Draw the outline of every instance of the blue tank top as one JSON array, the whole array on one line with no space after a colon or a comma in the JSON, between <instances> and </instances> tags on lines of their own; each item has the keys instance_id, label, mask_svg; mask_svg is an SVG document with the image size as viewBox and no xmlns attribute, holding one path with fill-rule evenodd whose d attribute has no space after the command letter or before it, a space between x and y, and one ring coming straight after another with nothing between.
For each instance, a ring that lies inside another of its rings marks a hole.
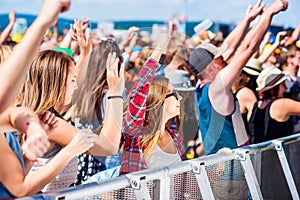
<instances>
[{"instance_id":1,"label":"blue tank top","mask_svg":"<svg viewBox=\"0 0 300 200\"><path fill-rule=\"evenodd\" d=\"M20 162L20 163L22 166L23 172L25 176L25 167L23 158L20 146L19 141L18 133L15 131L13 132L6 132L6 138L7 142L17 157ZM7 197L15 198L0 181L0 198L9 198Z\"/></svg>"},{"instance_id":2,"label":"blue tank top","mask_svg":"<svg viewBox=\"0 0 300 200\"><path fill-rule=\"evenodd\" d=\"M234 131L232 120L232 115L224 116L220 115L213 109L210 101L208 95L208 90L210 83L203 85L203 88L198 87L195 92L195 103L197 107L197 111L199 118L199 126L201 133L203 143L204 147L204 153L207 155L215 153L222 148L225 147L232 149L237 148L237 144Z\"/></svg>"}]
</instances>

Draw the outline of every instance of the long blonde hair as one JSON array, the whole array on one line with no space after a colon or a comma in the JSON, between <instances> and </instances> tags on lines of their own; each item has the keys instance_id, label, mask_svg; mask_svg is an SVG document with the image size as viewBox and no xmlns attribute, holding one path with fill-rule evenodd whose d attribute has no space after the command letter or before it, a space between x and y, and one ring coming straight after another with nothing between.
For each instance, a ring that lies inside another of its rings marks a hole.
<instances>
[{"instance_id":1,"label":"long blonde hair","mask_svg":"<svg viewBox=\"0 0 300 200\"><path fill-rule=\"evenodd\" d=\"M10 55L12 52L12 47L11 47L7 45L0 45L0 64L4 62Z\"/></svg>"},{"instance_id":2,"label":"long blonde hair","mask_svg":"<svg viewBox=\"0 0 300 200\"><path fill-rule=\"evenodd\" d=\"M24 88L24 95L22 105L29 107L35 111L35 112L39 112L51 109L53 109L58 112L60 111L63 106L65 98L67 77L69 72L69 67L72 63L76 64L73 59L65 53L52 50L46 50L38 53L34 59L31 65Z\"/></svg>"},{"instance_id":3,"label":"long blonde hair","mask_svg":"<svg viewBox=\"0 0 300 200\"><path fill-rule=\"evenodd\" d=\"M143 155L146 156L153 151L154 147L157 143L159 139L160 134L163 127L161 126L164 126L162 116L163 118L163 107L166 96L169 91L168 88L169 84L169 80L167 78L163 77L155 77L150 85L147 98L146 101L146 106L145 123L149 126L150 132L148 135L144 136L141 142L143 151Z\"/></svg>"}]
</instances>

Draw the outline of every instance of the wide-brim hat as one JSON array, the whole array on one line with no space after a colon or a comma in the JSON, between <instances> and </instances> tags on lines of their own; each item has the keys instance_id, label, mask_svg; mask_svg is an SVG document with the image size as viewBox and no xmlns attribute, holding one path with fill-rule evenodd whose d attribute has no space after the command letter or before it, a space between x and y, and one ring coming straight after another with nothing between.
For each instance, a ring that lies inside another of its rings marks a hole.
<instances>
[{"instance_id":1,"label":"wide-brim hat","mask_svg":"<svg viewBox=\"0 0 300 200\"><path fill-rule=\"evenodd\" d=\"M264 92L271 89L277 85L278 85L284 81L289 77L279 69L275 67L269 67L265 69L261 71L261 72L257 78L256 80L258 87L255 89L259 92Z\"/></svg>"},{"instance_id":2,"label":"wide-brim hat","mask_svg":"<svg viewBox=\"0 0 300 200\"><path fill-rule=\"evenodd\" d=\"M262 64L258 59L254 58L250 58L249 60L243 69L243 71L244 71L249 74L251 75L258 76L262 70Z\"/></svg>"},{"instance_id":3,"label":"wide-brim hat","mask_svg":"<svg viewBox=\"0 0 300 200\"><path fill-rule=\"evenodd\" d=\"M169 80L173 85L176 90L181 91L191 91L195 90L195 87L191 85L191 82L189 77L189 73L183 70L171 70L171 71L165 74L165 77L169 79Z\"/></svg>"},{"instance_id":4,"label":"wide-brim hat","mask_svg":"<svg viewBox=\"0 0 300 200\"><path fill-rule=\"evenodd\" d=\"M196 74L197 74L205 69L208 65L208 64L212 62L212 60L216 58L221 56L226 50L228 45L224 44L220 47L216 47L216 46L210 43L203 42L194 49L191 54L189 60L191 70Z\"/></svg>"}]
</instances>

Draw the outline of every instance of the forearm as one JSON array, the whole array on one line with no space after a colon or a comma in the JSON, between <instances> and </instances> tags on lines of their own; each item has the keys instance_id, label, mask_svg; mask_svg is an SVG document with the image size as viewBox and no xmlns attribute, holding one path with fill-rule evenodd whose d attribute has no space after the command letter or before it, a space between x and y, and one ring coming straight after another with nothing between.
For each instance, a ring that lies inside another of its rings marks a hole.
<instances>
[{"instance_id":1,"label":"forearm","mask_svg":"<svg viewBox=\"0 0 300 200\"><path fill-rule=\"evenodd\" d=\"M96 141L95 146L88 151L94 155L101 155L103 156L116 154L118 152L121 135L122 124L123 114L123 99L121 98L113 98L108 100L107 109L104 124L103 122L103 127ZM98 150L92 149L98 147L96 146L100 146L103 150L100 152ZM122 94L118 94L121 95L122 97Z\"/></svg>"},{"instance_id":2,"label":"forearm","mask_svg":"<svg viewBox=\"0 0 300 200\"><path fill-rule=\"evenodd\" d=\"M28 127L30 123L39 123L39 119L37 115L30 109L25 107L17 107L13 108L8 108L11 110L10 113L9 118L10 116L10 121L13 127L14 127L20 131L25 133L27 131L27 127Z\"/></svg>"},{"instance_id":3,"label":"forearm","mask_svg":"<svg viewBox=\"0 0 300 200\"><path fill-rule=\"evenodd\" d=\"M72 158L73 158L77 155L71 153L71 151L66 147L60 151L51 161L44 166L39 169L39 170L31 172L26 176L24 182L23 186L27 196L36 194L38 192L46 185L65 168Z\"/></svg>"},{"instance_id":4,"label":"forearm","mask_svg":"<svg viewBox=\"0 0 300 200\"><path fill-rule=\"evenodd\" d=\"M70 31L68 31L68 32L65 36L60 46L61 47L66 48L70 48L71 46L72 37Z\"/></svg>"},{"instance_id":5,"label":"forearm","mask_svg":"<svg viewBox=\"0 0 300 200\"><path fill-rule=\"evenodd\" d=\"M19 93L22 86L25 80L28 69L38 46L39 45L46 30L47 26L40 23L36 21L32 25L28 30L21 42L17 45L9 58L1 65L0 70L0 74L2 82L0 88L0 113L11 104Z\"/></svg>"},{"instance_id":6,"label":"forearm","mask_svg":"<svg viewBox=\"0 0 300 200\"><path fill-rule=\"evenodd\" d=\"M10 22L3 31L0 36L0 45L4 43L10 35L11 32L14 24L14 22Z\"/></svg>"},{"instance_id":7,"label":"forearm","mask_svg":"<svg viewBox=\"0 0 300 200\"><path fill-rule=\"evenodd\" d=\"M240 44L250 24L252 20L248 17L245 17L240 24L238 24L234 30L225 38L224 43L228 45L228 47L226 51L223 55L224 60L227 61L234 53Z\"/></svg>"},{"instance_id":8,"label":"forearm","mask_svg":"<svg viewBox=\"0 0 300 200\"><path fill-rule=\"evenodd\" d=\"M279 43L274 43L271 47L265 50L264 50L263 54L262 54L258 57L258 61L259 59L260 63L264 63L279 45Z\"/></svg>"},{"instance_id":9,"label":"forearm","mask_svg":"<svg viewBox=\"0 0 300 200\"><path fill-rule=\"evenodd\" d=\"M292 44L296 41L297 41L298 38L300 34L300 22L298 26L295 30L294 30L290 38L286 41L284 45L287 46L291 45Z\"/></svg>"},{"instance_id":10,"label":"forearm","mask_svg":"<svg viewBox=\"0 0 300 200\"><path fill-rule=\"evenodd\" d=\"M246 36L243 43L241 50L242 52L246 50L248 50L248 53L250 53L250 55L249 57L258 50L260 44L263 39L263 38L269 27L273 16L274 15L271 11L271 10L268 9L264 11L259 20L255 25L249 32Z\"/></svg>"}]
</instances>

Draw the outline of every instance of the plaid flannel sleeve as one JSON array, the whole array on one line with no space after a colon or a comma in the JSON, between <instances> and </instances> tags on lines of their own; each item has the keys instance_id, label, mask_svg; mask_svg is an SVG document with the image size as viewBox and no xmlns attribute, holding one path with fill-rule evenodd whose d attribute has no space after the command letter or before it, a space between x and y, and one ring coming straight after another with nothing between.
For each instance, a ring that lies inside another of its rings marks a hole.
<instances>
[{"instance_id":1,"label":"plaid flannel sleeve","mask_svg":"<svg viewBox=\"0 0 300 200\"><path fill-rule=\"evenodd\" d=\"M148 59L143 66L139 73L138 78L135 83L132 90L129 95L129 100L128 109L125 117L123 123L123 133L129 136L133 136L139 134L139 131L143 125L146 111L146 101L148 93L150 83L154 78L154 74L156 70L159 66L159 63L153 59Z\"/></svg>"}]
</instances>

